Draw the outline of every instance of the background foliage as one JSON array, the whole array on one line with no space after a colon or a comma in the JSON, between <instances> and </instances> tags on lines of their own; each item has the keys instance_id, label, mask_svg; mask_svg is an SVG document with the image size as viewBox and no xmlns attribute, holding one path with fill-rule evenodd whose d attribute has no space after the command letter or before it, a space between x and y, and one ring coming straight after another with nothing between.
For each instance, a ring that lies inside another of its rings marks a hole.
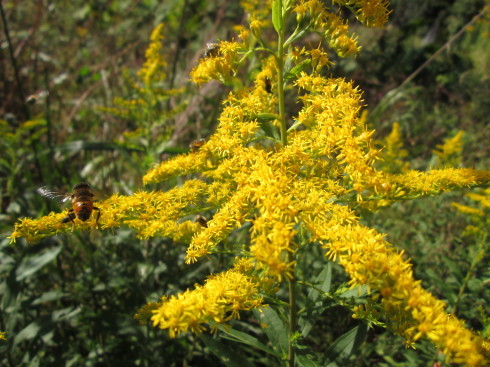
<instances>
[{"instance_id":1,"label":"background foliage","mask_svg":"<svg viewBox=\"0 0 490 367\"><path fill-rule=\"evenodd\" d=\"M0 330L7 331L8 341L0 343L0 362L7 366L46 366L65 365L111 366L194 365L220 364L217 356L237 350L236 344L207 337L197 340L191 334L173 340L157 330L139 325L132 317L139 307L164 293L171 294L187 289L206 274L221 270L227 257L190 267L183 264L183 245L166 239L138 240L124 228L111 235L94 232L48 238L34 245L21 242L9 247L7 237L17 217L37 216L60 207L36 195L35 189L43 184L67 190L77 182L88 181L103 195L114 192L129 193L141 188L141 177L150 165L174 153L185 151L192 140L209 135L215 125L225 87L210 83L198 89L188 83L188 73L205 51L207 41L232 38L232 26L242 22L245 16L237 2L187 0L161 1L77 1L26 2L6 1L2 3L17 65L16 71L10 59L6 31L0 35L0 130L0 199L1 299ZM407 84L399 88L405 79L483 9L485 1L468 0L396 2L392 1L393 14L387 29L357 29L363 49L359 58L337 60L332 74L354 79L364 92L370 124L377 129L380 140L390 133L393 122L397 120L411 167L424 170L437 164L434 148L464 129L461 165L488 168L489 110L490 79L489 14L475 23ZM481 264L488 263L488 241L486 235L464 232L472 218L455 210L451 202L479 206L473 201L455 193L440 197L396 204L375 214L366 213L365 220L406 251L413 261L416 277L439 298L447 301L471 327L489 332L490 274L486 266L470 267L479 247L487 249ZM115 113L125 102L142 97L135 85L152 29L161 22L165 23L163 51L167 66L167 79L158 88L177 89L181 92L158 99L146 111L150 116ZM355 358L343 365L425 366L438 360L437 352L428 344L420 343L417 354L404 348L401 341L375 326ZM308 341L309 350L323 354L324 348L358 323L350 318L350 310L323 302ZM325 266L324 259L312 250L299 266L305 272L319 274ZM243 344L242 351L251 365L270 365L270 361L255 349ZM236 327L266 342L268 337L253 323L238 322ZM331 270L336 288L346 279L342 271L334 266ZM171 128L156 142L148 143L148 137L163 126ZM28 106L26 96L47 89L50 93ZM17 89L16 76L21 80L22 90Z\"/></svg>"}]
</instances>

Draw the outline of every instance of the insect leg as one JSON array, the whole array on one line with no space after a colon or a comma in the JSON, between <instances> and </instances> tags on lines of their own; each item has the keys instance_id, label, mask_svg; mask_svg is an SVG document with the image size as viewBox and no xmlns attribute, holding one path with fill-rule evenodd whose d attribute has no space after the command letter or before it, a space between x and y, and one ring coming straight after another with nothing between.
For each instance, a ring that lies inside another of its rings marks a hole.
<instances>
[{"instance_id":1,"label":"insect leg","mask_svg":"<svg viewBox=\"0 0 490 367\"><path fill-rule=\"evenodd\" d=\"M67 216L64 219L63 217L62 223L67 223L71 221L72 223L72 232L73 232L75 228L75 224L74 219L76 218L76 214L75 214L73 209L70 209Z\"/></svg>"},{"instance_id":2,"label":"insect leg","mask_svg":"<svg viewBox=\"0 0 490 367\"><path fill-rule=\"evenodd\" d=\"M73 222L76 216L73 209L70 209L67 216L64 218L63 218L61 222L64 223Z\"/></svg>"}]
</instances>

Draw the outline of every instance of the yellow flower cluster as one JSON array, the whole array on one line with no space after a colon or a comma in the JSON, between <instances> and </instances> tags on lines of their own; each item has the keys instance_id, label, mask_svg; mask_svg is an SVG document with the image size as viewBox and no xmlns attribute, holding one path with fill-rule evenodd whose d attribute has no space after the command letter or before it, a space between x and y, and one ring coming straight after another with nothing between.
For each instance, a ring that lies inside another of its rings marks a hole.
<instances>
[{"instance_id":1,"label":"yellow flower cluster","mask_svg":"<svg viewBox=\"0 0 490 367\"><path fill-rule=\"evenodd\" d=\"M238 316L238 311L258 307L262 302L261 292L271 292L270 283L294 277L294 255L304 244L304 238L323 247L328 258L339 262L350 276L352 286L365 285L380 305L380 314L394 330L405 337L409 344L426 336L454 361L482 367L489 359L488 343L465 328L461 321L444 313L444 304L425 291L413 277L410 263L384 240L383 235L361 225L351 207L361 201L382 199L399 200L437 194L451 189L489 184L490 172L467 169L448 169L425 172L400 169L402 173L386 173L375 168L381 153L363 119L359 118L362 101L361 93L353 84L342 79L321 77L319 71L330 63L324 52L295 50L298 61L307 54L313 67L311 73L301 71L292 76L302 105L284 139L279 139L277 107L279 100L275 92L283 87L277 66L277 57L268 58L256 76L252 87L230 93L225 101L216 132L195 150L163 162L147 172L143 179L145 184L161 182L176 176L200 174L199 178L189 179L181 186L167 191L138 192L130 196L115 195L97 205L101 210L100 228L104 229L124 225L135 229L140 237L167 236L188 243L186 262L193 262L215 251L218 244L238 228L249 231L251 243L241 246L239 255L246 258L230 270L209 278L204 285L148 305L140 311L138 318L151 320L155 326L168 330L172 337L186 331L201 332L205 323L223 323ZM341 56L357 53L357 42L347 34L347 26L340 17L328 11L320 0L294 2L297 20L307 17L325 36ZM221 42L211 48L190 76L198 84L215 78L227 83L233 76L243 44L233 42ZM67 213L52 214L36 220L24 219L16 225L11 239L24 237L31 240L71 229L59 222ZM334 2L354 9L360 20L372 25L382 24L387 13L386 2L373 0L347 0ZM392 156L400 146L396 125L389 141ZM76 221L76 228L95 228L94 218L84 223ZM208 218L205 227L191 220L197 213Z\"/></svg>"},{"instance_id":2,"label":"yellow flower cluster","mask_svg":"<svg viewBox=\"0 0 490 367\"><path fill-rule=\"evenodd\" d=\"M141 191L129 196L123 196L116 194L103 201L95 203L102 213L99 222L100 229L108 229L125 225L135 229L141 238L147 238L157 236L166 236L181 240L189 240L193 234L201 230L201 226L195 223L191 219L178 221L176 219L194 214L194 206L202 201L203 191L206 186L204 182L197 180L189 180L183 185L166 192L154 191ZM16 225L10 237L14 242L18 237L23 237L30 241L34 241L46 236L65 232L72 229L72 223L62 224L62 219L67 216L67 211L60 213L53 213L36 220L28 218L22 219ZM98 227L94 214L88 221L84 222L75 219L75 229L93 229Z\"/></svg>"},{"instance_id":3,"label":"yellow flower cluster","mask_svg":"<svg viewBox=\"0 0 490 367\"><path fill-rule=\"evenodd\" d=\"M312 28L322 33L329 43L332 48L336 51L339 56L344 57L356 54L359 50L356 38L348 34L349 29L347 23L343 21L341 17L329 11L321 1L317 0L300 0L294 8L294 12L298 15L296 17L301 25L302 19L310 19L312 23Z\"/></svg>"},{"instance_id":4,"label":"yellow flower cluster","mask_svg":"<svg viewBox=\"0 0 490 367\"><path fill-rule=\"evenodd\" d=\"M389 3L385 0L333 0L333 3L345 6L351 9L356 16L358 20L368 27L381 27L387 22L389 13L388 7Z\"/></svg>"},{"instance_id":5,"label":"yellow flower cluster","mask_svg":"<svg viewBox=\"0 0 490 367\"><path fill-rule=\"evenodd\" d=\"M339 218L334 214L332 218L317 216L304 221L314 235L313 239L320 242L327 251L327 256L338 261L345 268L351 279L349 283L353 286L367 285L370 291L381 304L381 313L392 328L407 339L407 343L411 344L422 337L428 338L456 363L465 363L470 366L483 366L490 356L490 350L485 340L465 328L463 322L445 312L445 305L422 288L419 281L414 280L410 262L404 259L403 253L396 253L389 244L383 240L383 236L373 230L358 224L346 225L339 224ZM334 212L331 206L326 206L320 210Z\"/></svg>"},{"instance_id":6,"label":"yellow flower cluster","mask_svg":"<svg viewBox=\"0 0 490 367\"><path fill-rule=\"evenodd\" d=\"M466 168L456 169L458 168L445 168L447 169L433 170L426 172L422 172L414 170L410 170L403 174L385 175L385 182L381 184L382 187L390 189L386 192L388 196L394 195L399 196L403 195L408 198L412 198L429 195L434 195L460 188L476 186L490 181L490 171L482 171Z\"/></svg>"},{"instance_id":7,"label":"yellow flower cluster","mask_svg":"<svg viewBox=\"0 0 490 367\"><path fill-rule=\"evenodd\" d=\"M460 130L453 138L445 139L444 143L435 147L438 148L433 151L436 156L438 160L437 165L439 167L455 167L461 165L461 157L463 148L463 144L462 140L464 132Z\"/></svg>"},{"instance_id":8,"label":"yellow flower cluster","mask_svg":"<svg viewBox=\"0 0 490 367\"><path fill-rule=\"evenodd\" d=\"M486 210L490 209L490 188L488 188L479 193L470 193L466 194L467 197L475 201L479 202L483 209Z\"/></svg>"},{"instance_id":9,"label":"yellow flower cluster","mask_svg":"<svg viewBox=\"0 0 490 367\"><path fill-rule=\"evenodd\" d=\"M0 332L0 340L7 340L5 334L6 336L6 332Z\"/></svg>"},{"instance_id":10,"label":"yellow flower cluster","mask_svg":"<svg viewBox=\"0 0 490 367\"><path fill-rule=\"evenodd\" d=\"M464 235L477 235L486 240L490 226L490 188L486 188L486 189L466 194L465 196L477 202L479 207L464 205L456 203L451 204L460 212L469 216L472 223L465 228ZM487 241L483 240L482 245Z\"/></svg>"},{"instance_id":11,"label":"yellow flower cluster","mask_svg":"<svg viewBox=\"0 0 490 367\"><path fill-rule=\"evenodd\" d=\"M162 23L157 26L153 31L150 38L151 42L145 53L146 60L142 68L139 70L138 75L143 81L145 85L149 85L155 82L161 81L165 79L166 75L165 71L166 63L161 54L164 28L164 24Z\"/></svg>"},{"instance_id":12,"label":"yellow flower cluster","mask_svg":"<svg viewBox=\"0 0 490 367\"><path fill-rule=\"evenodd\" d=\"M244 275L243 269L236 270L238 267L216 275L209 277L203 285L174 296L162 297L161 302L151 304L152 312L151 320L154 326L164 329L168 329L170 337L174 337L182 332L191 331L198 334L204 330L203 324L209 323L222 324L233 318L239 318L239 310L248 310L259 307L263 302L262 297L258 295L261 286L254 277Z\"/></svg>"},{"instance_id":13,"label":"yellow flower cluster","mask_svg":"<svg viewBox=\"0 0 490 367\"><path fill-rule=\"evenodd\" d=\"M392 126L392 131L381 143L384 147L381 156L381 161L378 165L384 171L392 173L399 173L406 172L408 169L410 164L408 162L404 162L403 158L407 156L408 154L407 150L403 148L403 142L400 131L400 126L398 122L394 122Z\"/></svg>"},{"instance_id":14,"label":"yellow flower cluster","mask_svg":"<svg viewBox=\"0 0 490 367\"><path fill-rule=\"evenodd\" d=\"M411 341L425 335L457 361L465 356L471 365L482 365L484 353L480 339L462 327L460 321L447 317L442 306L413 279L409 263L383 240L381 235L358 224L354 212L343 204L355 192L359 201L380 192L396 194L400 198L416 195L432 195L451 188L477 185L490 181L490 173L467 169L450 169L425 172L410 171L397 175L384 174L373 167L379 152L373 148L372 132L368 131L358 116L361 103L360 92L344 79L329 79L302 73L294 84L308 92L301 97L303 105L295 120L305 128L289 131L287 146L257 144L256 139L262 125L257 121L262 112L271 113L268 94L258 80L252 89L229 94L216 133L195 152L179 156L164 162L147 173L144 182L158 182L173 176L201 172L203 180L187 180L185 184L165 192L139 192L127 197L116 195L98 204L102 212L100 227L107 228L124 225L137 229L139 237L166 236L189 242L186 261L191 262L209 253L235 229L247 223L251 224L251 242L243 255L251 254L257 270L263 269L277 280L290 277L294 265L289 255L298 249L296 233L302 227L327 250L328 257L341 263L350 275L352 285L364 284L380 293L385 314L390 316L395 329ZM242 272L217 276L201 287L164 300L151 318L160 328L169 328L172 336L184 330L200 331L202 324L213 319L222 323L235 313L229 308L208 310L206 304L215 307L216 302L207 300L218 294L231 294L239 300L232 304L235 310L258 306L257 288ZM37 220L24 219L16 227L12 237L36 238L70 228L59 223L64 214L53 214ZM214 214L205 227L186 219L202 210L213 210ZM85 223L77 223L78 228L95 226L93 219ZM234 284L240 284L239 288L223 291ZM239 297L235 294L241 289L247 292ZM228 305L231 299L225 298L221 305ZM459 338L456 344L453 334Z\"/></svg>"},{"instance_id":15,"label":"yellow flower cluster","mask_svg":"<svg viewBox=\"0 0 490 367\"><path fill-rule=\"evenodd\" d=\"M218 80L224 83L230 83L236 71L236 67L239 60L239 52L243 47L242 43L223 41L216 44L209 44L207 54L201 59L199 64L191 71L190 76L192 81L197 84L205 83L213 79Z\"/></svg>"}]
</instances>

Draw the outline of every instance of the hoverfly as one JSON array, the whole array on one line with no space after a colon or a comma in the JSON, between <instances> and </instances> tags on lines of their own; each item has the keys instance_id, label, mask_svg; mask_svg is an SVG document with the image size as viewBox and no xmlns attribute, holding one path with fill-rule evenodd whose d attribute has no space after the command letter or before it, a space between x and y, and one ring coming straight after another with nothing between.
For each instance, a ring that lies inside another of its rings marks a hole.
<instances>
[{"instance_id":1,"label":"hoverfly","mask_svg":"<svg viewBox=\"0 0 490 367\"><path fill-rule=\"evenodd\" d=\"M265 76L264 81L264 88L267 93L271 94L272 92L272 84L271 79L267 76Z\"/></svg>"},{"instance_id":2,"label":"hoverfly","mask_svg":"<svg viewBox=\"0 0 490 367\"><path fill-rule=\"evenodd\" d=\"M204 58L214 57L218 56L218 51L219 53L220 46L216 43L209 42L208 44L207 42L207 48L204 54Z\"/></svg>"},{"instance_id":3,"label":"hoverfly","mask_svg":"<svg viewBox=\"0 0 490 367\"><path fill-rule=\"evenodd\" d=\"M30 95L26 98L25 102L30 105L33 105L40 100L41 100L47 97L49 94L48 90L42 90Z\"/></svg>"},{"instance_id":4,"label":"hoverfly","mask_svg":"<svg viewBox=\"0 0 490 367\"><path fill-rule=\"evenodd\" d=\"M207 220L204 216L200 215L196 215L194 219L194 223L195 222L201 226L201 227L208 228L207 221Z\"/></svg>"},{"instance_id":5,"label":"hoverfly","mask_svg":"<svg viewBox=\"0 0 490 367\"><path fill-rule=\"evenodd\" d=\"M194 153L198 151L205 143L206 142L205 139L201 138L201 139L194 140L194 141L190 143L189 148L192 153Z\"/></svg>"},{"instance_id":6,"label":"hoverfly","mask_svg":"<svg viewBox=\"0 0 490 367\"><path fill-rule=\"evenodd\" d=\"M63 203L71 199L72 206L67 215L61 222L66 223L71 222L75 225L74 219L77 218L84 222L88 220L94 210L98 212L96 218L97 227L101 212L99 208L94 205L94 195L90 186L86 183L79 183L73 187L73 192L70 194L61 194L46 187L41 187L36 190L41 195L53 199L60 199Z\"/></svg>"}]
</instances>

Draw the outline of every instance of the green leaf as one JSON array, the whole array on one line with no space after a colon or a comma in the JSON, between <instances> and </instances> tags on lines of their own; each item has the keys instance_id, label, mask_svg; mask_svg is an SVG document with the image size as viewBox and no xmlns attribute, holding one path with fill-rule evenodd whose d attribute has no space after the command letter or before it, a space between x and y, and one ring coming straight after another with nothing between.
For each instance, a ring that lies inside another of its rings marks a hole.
<instances>
[{"instance_id":1,"label":"green leaf","mask_svg":"<svg viewBox=\"0 0 490 367\"><path fill-rule=\"evenodd\" d=\"M211 337L207 335L201 334L200 338L213 354L217 356L223 363L225 365L229 367L253 367L253 364L250 363L245 356L239 354L234 350L224 344L218 340Z\"/></svg>"},{"instance_id":2,"label":"green leaf","mask_svg":"<svg viewBox=\"0 0 490 367\"><path fill-rule=\"evenodd\" d=\"M354 298L352 299L357 300L361 299L367 295L367 286L363 285L350 289L349 289L340 294L339 296L343 298Z\"/></svg>"},{"instance_id":3,"label":"green leaf","mask_svg":"<svg viewBox=\"0 0 490 367\"><path fill-rule=\"evenodd\" d=\"M314 357L312 356L298 355L296 358L296 360L297 364L301 367L323 367L323 364L321 364L314 360Z\"/></svg>"},{"instance_id":4,"label":"green leaf","mask_svg":"<svg viewBox=\"0 0 490 367\"><path fill-rule=\"evenodd\" d=\"M285 78L288 79L295 79L305 68L311 64L311 60L309 59L305 60L303 60L303 61L296 65L289 71L285 74Z\"/></svg>"},{"instance_id":5,"label":"green leaf","mask_svg":"<svg viewBox=\"0 0 490 367\"><path fill-rule=\"evenodd\" d=\"M79 69L78 74L80 77L84 77L90 74L90 67L86 66L84 66Z\"/></svg>"},{"instance_id":6,"label":"green leaf","mask_svg":"<svg viewBox=\"0 0 490 367\"><path fill-rule=\"evenodd\" d=\"M257 339L247 334L225 326L219 325L218 329L227 335L222 335L222 337L230 340L237 341L242 343L256 348L270 354L280 358L280 355L265 345Z\"/></svg>"},{"instance_id":7,"label":"green leaf","mask_svg":"<svg viewBox=\"0 0 490 367\"><path fill-rule=\"evenodd\" d=\"M472 292L478 292L484 289L484 283L479 279L470 279L467 284L468 284L468 290Z\"/></svg>"},{"instance_id":8,"label":"green leaf","mask_svg":"<svg viewBox=\"0 0 490 367\"><path fill-rule=\"evenodd\" d=\"M272 22L275 29L277 33L281 32L283 28L282 5L282 0L273 0L272 7Z\"/></svg>"},{"instance_id":9,"label":"green leaf","mask_svg":"<svg viewBox=\"0 0 490 367\"><path fill-rule=\"evenodd\" d=\"M259 123L261 128L267 137L271 138L278 141L280 140L279 132L278 131L270 122L280 118L276 115L271 113L262 113L257 116L257 120Z\"/></svg>"},{"instance_id":10,"label":"green leaf","mask_svg":"<svg viewBox=\"0 0 490 367\"><path fill-rule=\"evenodd\" d=\"M329 292L331 287L332 274L331 261L327 265L317 277L314 282L314 286L317 288L310 288L308 292L308 300L311 305L315 304L323 293ZM315 312L310 312L300 319L301 333L303 337L307 336L311 330L315 321L318 317L322 309L326 308L328 307L323 307Z\"/></svg>"},{"instance_id":11,"label":"green leaf","mask_svg":"<svg viewBox=\"0 0 490 367\"><path fill-rule=\"evenodd\" d=\"M16 334L14 344L20 343L21 342L25 340L29 340L35 337L41 329L42 327L38 321L35 321L26 326L26 327Z\"/></svg>"},{"instance_id":12,"label":"green leaf","mask_svg":"<svg viewBox=\"0 0 490 367\"><path fill-rule=\"evenodd\" d=\"M32 256L24 258L20 264L16 271L16 280L21 281L26 278L30 276L57 257L61 250L62 250L62 246L58 246L44 251L39 254Z\"/></svg>"},{"instance_id":13,"label":"green leaf","mask_svg":"<svg viewBox=\"0 0 490 367\"><path fill-rule=\"evenodd\" d=\"M275 311L275 310L270 307L263 307L262 309L253 309L254 316L259 320L261 324L265 324L264 330L275 350L281 353L286 353L288 349L288 338L289 332L287 326Z\"/></svg>"},{"instance_id":14,"label":"green leaf","mask_svg":"<svg viewBox=\"0 0 490 367\"><path fill-rule=\"evenodd\" d=\"M330 361L334 362L329 364L327 365L333 367L336 366L344 366L344 361L354 354L364 341L367 334L368 326L362 322L361 324L352 329L337 339L330 347L327 351L326 354Z\"/></svg>"},{"instance_id":15,"label":"green leaf","mask_svg":"<svg viewBox=\"0 0 490 367\"><path fill-rule=\"evenodd\" d=\"M257 119L260 123L265 122L277 120L281 119L280 118L280 117L274 114L270 113L261 113L257 115Z\"/></svg>"},{"instance_id":16,"label":"green leaf","mask_svg":"<svg viewBox=\"0 0 490 367\"><path fill-rule=\"evenodd\" d=\"M38 305L59 300L60 299L67 295L67 293L62 292L58 290L52 290L54 291L50 291L42 293L40 297L36 298L32 303L32 305Z\"/></svg>"},{"instance_id":17,"label":"green leaf","mask_svg":"<svg viewBox=\"0 0 490 367\"><path fill-rule=\"evenodd\" d=\"M443 257L442 260L445 264L446 266L451 272L458 280L458 281L462 282L465 276L462 271L462 267L457 263L449 258Z\"/></svg>"},{"instance_id":18,"label":"green leaf","mask_svg":"<svg viewBox=\"0 0 490 367\"><path fill-rule=\"evenodd\" d=\"M318 288L310 288L308 293L308 297L312 302L316 302L321 295L320 291L326 293L330 292L332 277L332 269L331 262L328 262L326 266L318 276L315 280L314 285Z\"/></svg>"},{"instance_id":19,"label":"green leaf","mask_svg":"<svg viewBox=\"0 0 490 367\"><path fill-rule=\"evenodd\" d=\"M296 40L304 36L304 35L309 29L309 27L307 27L298 32L293 33L288 40L284 43L284 47L287 47Z\"/></svg>"},{"instance_id":20,"label":"green leaf","mask_svg":"<svg viewBox=\"0 0 490 367\"><path fill-rule=\"evenodd\" d=\"M51 317L53 321L58 322L64 320L68 320L73 318L79 314L80 314L82 310L81 307L69 306L71 307L63 308L65 309L56 310L51 313Z\"/></svg>"},{"instance_id":21,"label":"green leaf","mask_svg":"<svg viewBox=\"0 0 490 367\"><path fill-rule=\"evenodd\" d=\"M23 329L15 335L13 344L14 346L22 342L26 341L31 340L44 333L52 329L52 323L49 316L47 316L37 319L29 324Z\"/></svg>"}]
</instances>

